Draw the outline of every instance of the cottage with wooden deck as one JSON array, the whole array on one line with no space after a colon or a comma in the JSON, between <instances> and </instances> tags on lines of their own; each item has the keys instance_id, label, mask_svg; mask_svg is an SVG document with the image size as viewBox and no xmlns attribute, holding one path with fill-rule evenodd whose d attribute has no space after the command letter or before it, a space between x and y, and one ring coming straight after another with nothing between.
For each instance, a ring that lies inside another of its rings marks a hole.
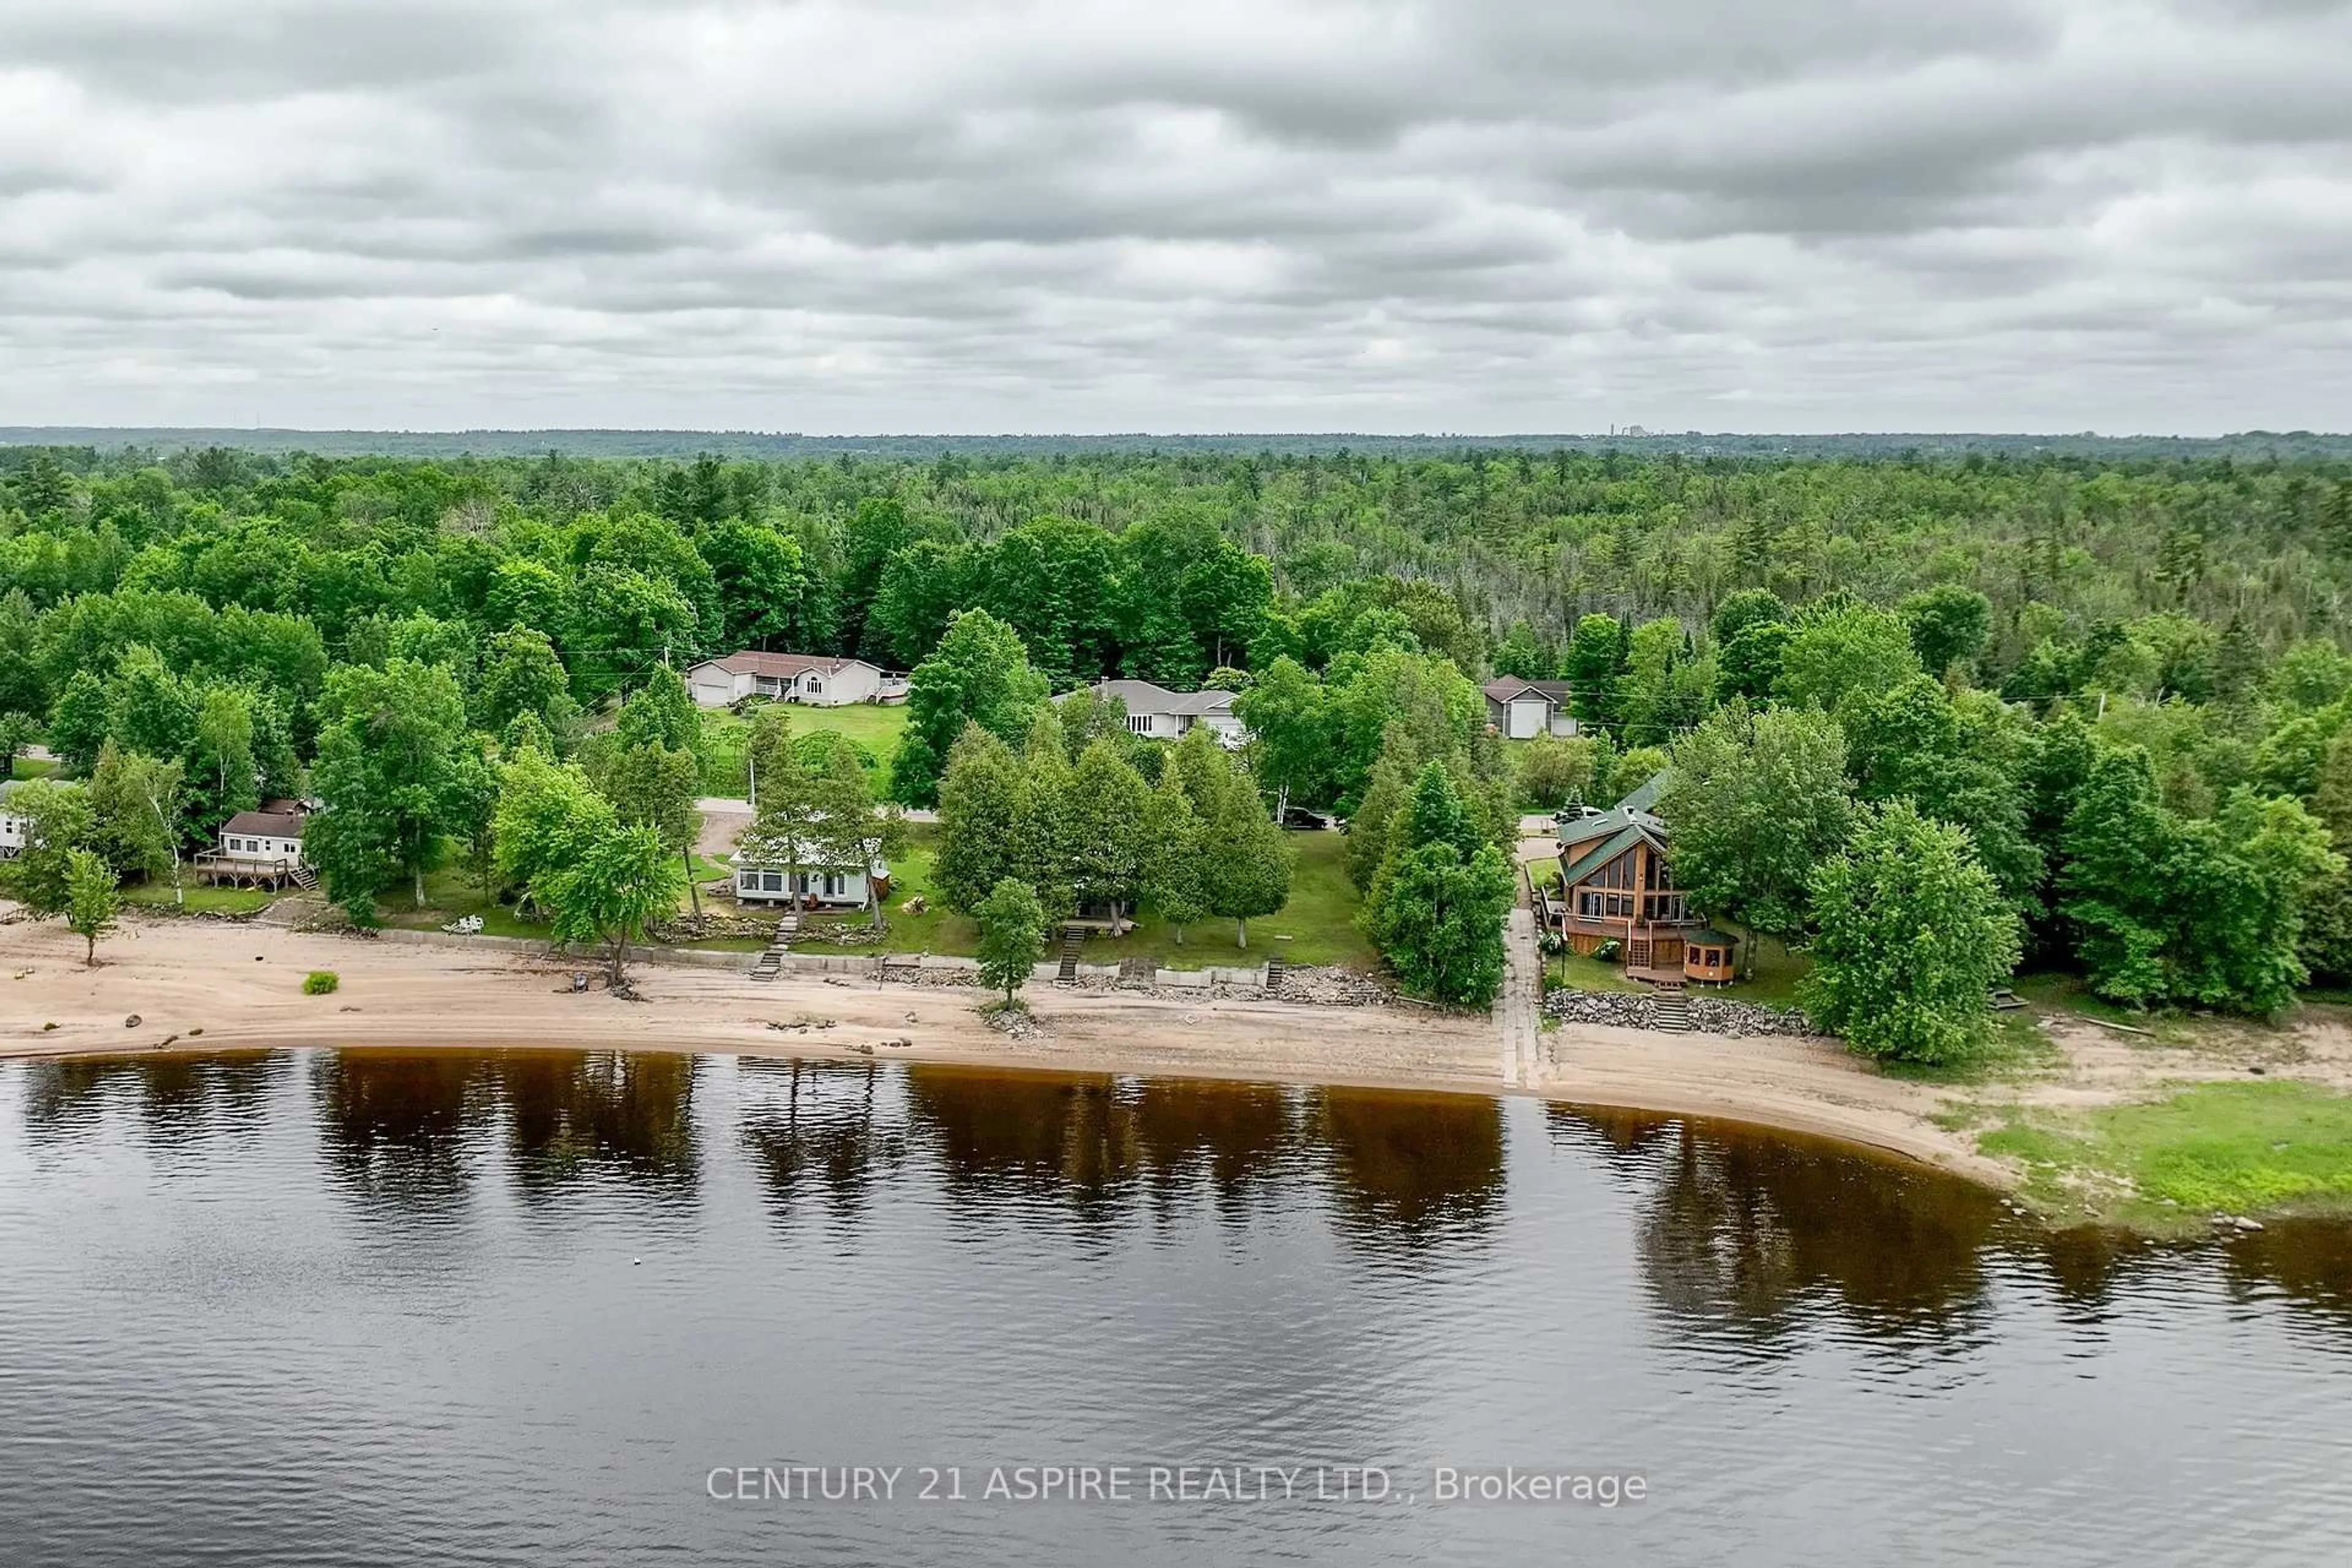
<instances>
[{"instance_id":1,"label":"cottage with wooden deck","mask_svg":"<svg viewBox=\"0 0 2352 1568\"><path fill-rule=\"evenodd\" d=\"M1610 809L1560 826L1559 882L1544 889L1536 901L1537 917L1577 952L1589 954L1613 942L1627 973L1639 979L1724 982L1730 978L1735 939L1709 929L1673 879L1665 825L1652 812L1665 775L1661 772Z\"/></svg>"},{"instance_id":2,"label":"cottage with wooden deck","mask_svg":"<svg viewBox=\"0 0 2352 1568\"><path fill-rule=\"evenodd\" d=\"M297 801L278 799L264 803L259 809L237 813L223 824L215 847L194 858L194 869L209 881L244 887L266 887L273 889L290 883L307 889L315 886L315 877L302 862L302 844L307 810Z\"/></svg>"}]
</instances>

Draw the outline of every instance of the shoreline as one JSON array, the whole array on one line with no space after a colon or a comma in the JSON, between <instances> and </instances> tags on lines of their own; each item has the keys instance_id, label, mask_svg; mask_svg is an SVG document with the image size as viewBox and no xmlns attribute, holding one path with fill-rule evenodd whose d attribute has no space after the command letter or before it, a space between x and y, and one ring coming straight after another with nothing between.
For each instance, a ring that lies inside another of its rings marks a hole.
<instances>
[{"instance_id":1,"label":"shoreline","mask_svg":"<svg viewBox=\"0 0 2352 1568\"><path fill-rule=\"evenodd\" d=\"M583 961L292 931L270 924L167 917L133 918L100 949L99 968L83 967L79 942L59 925L19 921L0 926L1 1058L310 1047L649 1050L831 1059L904 1060L1067 1073L1108 1073L1503 1096L1719 1121L1841 1143L2007 1189L2016 1173L1933 1119L1944 1091L1883 1077L1822 1039L1742 1038L1571 1024L1547 1035L1516 1082L1496 1019L1420 1009L1030 987L1036 1033L1015 1039L980 1019L976 989L796 974L754 983L743 969L632 961L638 1002L568 989ZM300 993L302 974L316 968L338 973L339 990L318 997Z\"/></svg>"}]
</instances>

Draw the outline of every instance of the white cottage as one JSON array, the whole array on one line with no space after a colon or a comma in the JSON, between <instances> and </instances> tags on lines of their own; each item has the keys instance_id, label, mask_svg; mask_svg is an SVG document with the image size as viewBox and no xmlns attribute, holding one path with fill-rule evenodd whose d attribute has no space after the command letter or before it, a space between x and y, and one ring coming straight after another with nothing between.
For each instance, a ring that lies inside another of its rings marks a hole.
<instances>
[{"instance_id":1,"label":"white cottage","mask_svg":"<svg viewBox=\"0 0 2352 1568\"><path fill-rule=\"evenodd\" d=\"M818 706L903 700L908 681L862 659L746 650L696 664L687 671L687 683L698 707L719 708L745 699L759 698Z\"/></svg>"},{"instance_id":2,"label":"white cottage","mask_svg":"<svg viewBox=\"0 0 2352 1568\"><path fill-rule=\"evenodd\" d=\"M195 868L212 879L272 884L284 880L307 882L303 868L302 847L306 812L299 803L283 799L267 802L260 809L237 813L223 824L215 847L198 858Z\"/></svg>"},{"instance_id":3,"label":"white cottage","mask_svg":"<svg viewBox=\"0 0 2352 1568\"><path fill-rule=\"evenodd\" d=\"M890 882L889 865L881 858L879 840L866 840L866 867L824 867L815 849L806 849L799 870L768 858L754 859L739 851L730 857L735 897L740 903L792 905L798 907L864 909L870 900L877 905L889 895Z\"/></svg>"}]
</instances>

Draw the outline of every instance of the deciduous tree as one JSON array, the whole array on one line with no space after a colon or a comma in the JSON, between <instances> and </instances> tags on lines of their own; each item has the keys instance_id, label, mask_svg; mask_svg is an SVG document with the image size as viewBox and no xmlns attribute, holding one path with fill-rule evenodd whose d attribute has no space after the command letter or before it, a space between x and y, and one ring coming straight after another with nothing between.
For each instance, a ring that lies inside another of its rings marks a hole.
<instances>
[{"instance_id":1,"label":"deciduous tree","mask_svg":"<svg viewBox=\"0 0 2352 1568\"><path fill-rule=\"evenodd\" d=\"M1975 858L1964 830L1926 818L1906 799L1865 809L1845 847L1818 866L1811 879L1814 964L1801 985L1802 1003L1818 1026L1844 1037L1856 1052L1875 1058L1931 1064L1956 1062L1980 1049L1992 1033L1988 990L2014 969L2021 952L2019 923L1990 874Z\"/></svg>"},{"instance_id":2,"label":"deciduous tree","mask_svg":"<svg viewBox=\"0 0 2352 1568\"><path fill-rule=\"evenodd\" d=\"M549 911L551 932L560 942L595 941L610 944L610 984L625 985L628 941L659 918L676 911L684 881L684 868L652 826L613 826L573 844L563 861L551 868L533 886L534 898Z\"/></svg>"},{"instance_id":3,"label":"deciduous tree","mask_svg":"<svg viewBox=\"0 0 2352 1568\"><path fill-rule=\"evenodd\" d=\"M376 892L393 877L408 876L417 907L425 904L424 878L438 857L441 837L458 828L459 786L472 757L463 700L455 679L446 668L395 658L382 670L363 666L341 667L331 674L321 705L323 719L313 780L324 807L308 823L304 847L338 902Z\"/></svg>"},{"instance_id":4,"label":"deciduous tree","mask_svg":"<svg viewBox=\"0 0 2352 1568\"><path fill-rule=\"evenodd\" d=\"M909 680L908 721L893 769L891 794L911 806L935 804L939 777L950 751L966 722L975 723L1011 744L1023 737L1047 692L1045 679L1030 668L1025 649L1011 627L984 611L971 610L957 615L930 657L917 667Z\"/></svg>"},{"instance_id":5,"label":"deciduous tree","mask_svg":"<svg viewBox=\"0 0 2352 1568\"><path fill-rule=\"evenodd\" d=\"M72 849L66 853L66 922L69 930L86 940L86 966L96 967L95 942L115 928L121 901L117 875L100 856L89 850Z\"/></svg>"},{"instance_id":6,"label":"deciduous tree","mask_svg":"<svg viewBox=\"0 0 2352 1568\"><path fill-rule=\"evenodd\" d=\"M1853 820L1843 736L1829 714L1809 710L1750 710L1737 701L1713 715L1673 747L1671 770L1656 807L1669 832L1675 879L1700 910L1768 934L1789 938L1803 930L1811 870L1843 846Z\"/></svg>"},{"instance_id":7,"label":"deciduous tree","mask_svg":"<svg viewBox=\"0 0 2352 1568\"><path fill-rule=\"evenodd\" d=\"M1003 993L1009 1007L1032 973L1045 927L1045 912L1034 889L1014 878L1003 879L973 911L980 931L978 963L982 983Z\"/></svg>"}]
</instances>

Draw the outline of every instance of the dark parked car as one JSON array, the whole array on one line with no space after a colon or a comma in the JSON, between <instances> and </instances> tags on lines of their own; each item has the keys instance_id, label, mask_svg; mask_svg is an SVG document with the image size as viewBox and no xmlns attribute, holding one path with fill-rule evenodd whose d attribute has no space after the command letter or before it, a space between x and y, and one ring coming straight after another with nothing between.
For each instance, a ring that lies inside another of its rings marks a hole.
<instances>
[{"instance_id":1,"label":"dark parked car","mask_svg":"<svg viewBox=\"0 0 2352 1568\"><path fill-rule=\"evenodd\" d=\"M1336 819L1325 814L1291 806L1285 812L1281 820L1281 826L1287 830L1312 831L1328 830L1338 826Z\"/></svg>"}]
</instances>

